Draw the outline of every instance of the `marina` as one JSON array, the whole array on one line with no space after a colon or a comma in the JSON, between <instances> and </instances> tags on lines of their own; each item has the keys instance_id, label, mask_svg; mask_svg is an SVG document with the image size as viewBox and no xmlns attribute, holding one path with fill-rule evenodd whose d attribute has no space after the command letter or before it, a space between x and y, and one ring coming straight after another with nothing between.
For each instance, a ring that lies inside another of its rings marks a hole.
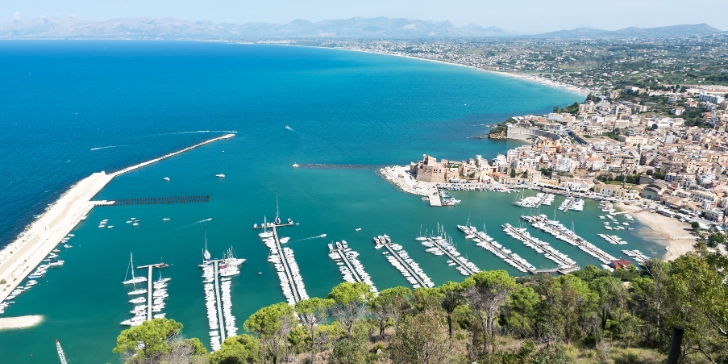
<instances>
[{"instance_id":1,"label":"marina","mask_svg":"<svg viewBox=\"0 0 728 364\"><path fill-rule=\"evenodd\" d=\"M414 288L430 288L434 287L434 283L432 281L419 266L399 244L393 244L390 237L385 234L373 238L376 249L383 247L389 251L384 253L386 258L395 269L397 269Z\"/></svg>"},{"instance_id":2,"label":"marina","mask_svg":"<svg viewBox=\"0 0 728 364\"><path fill-rule=\"evenodd\" d=\"M622 240L623 239L616 235L597 234L611 244L616 245L626 245L627 243L626 241Z\"/></svg>"},{"instance_id":3,"label":"marina","mask_svg":"<svg viewBox=\"0 0 728 364\"><path fill-rule=\"evenodd\" d=\"M616 258L580 237L557 221L548 219L546 215L532 216L524 215L520 218L532 224L532 226L552 235L558 239L566 242L577 247L586 253L599 260L604 264L608 264Z\"/></svg>"},{"instance_id":4,"label":"marina","mask_svg":"<svg viewBox=\"0 0 728 364\"><path fill-rule=\"evenodd\" d=\"M357 282L361 282L369 285L371 293L378 294L378 291L371 279L370 275L365 271L363 266L357 258L360 254L348 247L348 243L344 240L340 242L336 242L328 245L329 249L329 257L333 259L337 264L344 280L351 283ZM338 263L344 263L342 265Z\"/></svg>"}]
</instances>

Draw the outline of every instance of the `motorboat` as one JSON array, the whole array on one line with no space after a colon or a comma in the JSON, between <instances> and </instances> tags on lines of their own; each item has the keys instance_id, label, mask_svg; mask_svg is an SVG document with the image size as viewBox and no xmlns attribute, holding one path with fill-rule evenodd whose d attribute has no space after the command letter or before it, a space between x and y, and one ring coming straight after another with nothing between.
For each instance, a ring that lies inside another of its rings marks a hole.
<instances>
[{"instance_id":1,"label":"motorboat","mask_svg":"<svg viewBox=\"0 0 728 364\"><path fill-rule=\"evenodd\" d=\"M225 175L223 174L216 174L216 177L221 178L225 178Z\"/></svg>"}]
</instances>

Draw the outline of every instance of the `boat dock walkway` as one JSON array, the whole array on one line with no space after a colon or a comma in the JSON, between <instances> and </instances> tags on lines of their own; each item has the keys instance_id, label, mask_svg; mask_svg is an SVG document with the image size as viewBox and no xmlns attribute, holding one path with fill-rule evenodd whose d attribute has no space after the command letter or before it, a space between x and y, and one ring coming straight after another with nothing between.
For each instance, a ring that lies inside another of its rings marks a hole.
<instances>
[{"instance_id":1,"label":"boat dock walkway","mask_svg":"<svg viewBox=\"0 0 728 364\"><path fill-rule=\"evenodd\" d=\"M293 278L293 274L291 273L291 269L288 263L288 260L284 253L280 243L276 228L276 225L272 225L272 230L276 248L278 253L281 258L281 262L284 268L285 273L289 281L288 282L294 297L294 301L297 302L301 300L301 296L299 292L298 293L298 288Z\"/></svg>"},{"instance_id":2,"label":"boat dock walkway","mask_svg":"<svg viewBox=\"0 0 728 364\"><path fill-rule=\"evenodd\" d=\"M522 216L523 219L529 222L533 226L545 232L554 236L558 239L566 242L577 247L586 253L596 258L605 264L608 264L616 258L605 252L591 243L590 243L556 221L549 220L544 214L540 216Z\"/></svg>"},{"instance_id":3,"label":"boat dock walkway","mask_svg":"<svg viewBox=\"0 0 728 364\"><path fill-rule=\"evenodd\" d=\"M429 198L429 202L430 206L435 207L441 207L442 205L442 203L440 198L439 193L438 194L430 195Z\"/></svg>"},{"instance_id":4,"label":"boat dock walkway","mask_svg":"<svg viewBox=\"0 0 728 364\"><path fill-rule=\"evenodd\" d=\"M563 212L568 212L571 207L577 200L576 198L569 196L559 207L558 209L562 211Z\"/></svg>"},{"instance_id":5,"label":"boat dock walkway","mask_svg":"<svg viewBox=\"0 0 728 364\"><path fill-rule=\"evenodd\" d=\"M343 249L338 247L334 249L339 255L339 256L347 267L348 267L352 275L357 282L361 282L364 283L363 279L359 276L358 272L356 271L346 255Z\"/></svg>"},{"instance_id":6,"label":"boat dock walkway","mask_svg":"<svg viewBox=\"0 0 728 364\"><path fill-rule=\"evenodd\" d=\"M539 208L546 200L548 198L550 194L548 193L543 193L543 196L536 205L535 208Z\"/></svg>"},{"instance_id":7,"label":"boat dock walkway","mask_svg":"<svg viewBox=\"0 0 728 364\"><path fill-rule=\"evenodd\" d=\"M557 271L561 268L570 268L576 265L572 262L567 260L564 257L560 256L558 251L550 247L548 248L540 243L537 239L533 237L529 234L517 229L509 224L506 224L505 230L509 235L522 242L535 251L540 254L549 253L549 259L555 262L560 267L552 269L536 269L540 273Z\"/></svg>"},{"instance_id":8,"label":"boat dock walkway","mask_svg":"<svg viewBox=\"0 0 728 364\"><path fill-rule=\"evenodd\" d=\"M225 327L223 317L219 284L220 277L219 272L219 261L215 260L214 263L214 291L217 309L218 318L219 322L219 330L220 334L221 342L225 342Z\"/></svg>"},{"instance_id":9,"label":"boat dock walkway","mask_svg":"<svg viewBox=\"0 0 728 364\"><path fill-rule=\"evenodd\" d=\"M461 261L461 256L456 257L446 248L442 246L441 241L436 240L438 239L427 238L427 242L428 241L438 248L462 269L470 275L476 274L481 270L477 269L474 269L469 266Z\"/></svg>"},{"instance_id":10,"label":"boat dock walkway","mask_svg":"<svg viewBox=\"0 0 728 364\"><path fill-rule=\"evenodd\" d=\"M403 258L398 255L396 251L392 248L390 243L385 242L382 244L389 252L402 266L411 276L421 287L425 288L430 287L425 282L413 268Z\"/></svg>"},{"instance_id":11,"label":"boat dock walkway","mask_svg":"<svg viewBox=\"0 0 728 364\"><path fill-rule=\"evenodd\" d=\"M512 256L513 252L512 252L498 243L484 231L479 233L475 227L470 227L471 233L475 236L471 239L477 243L475 244L489 251L498 257L502 259L507 263L523 273L531 272L532 274L535 267L522 258L516 259ZM465 232L467 237L469 233Z\"/></svg>"}]
</instances>

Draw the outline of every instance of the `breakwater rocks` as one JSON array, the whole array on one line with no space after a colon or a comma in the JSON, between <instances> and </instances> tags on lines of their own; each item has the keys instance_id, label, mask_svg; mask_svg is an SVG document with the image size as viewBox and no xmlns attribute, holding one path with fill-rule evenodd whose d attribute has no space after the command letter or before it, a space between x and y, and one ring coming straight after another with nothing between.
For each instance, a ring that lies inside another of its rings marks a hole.
<instances>
[{"instance_id":1,"label":"breakwater rocks","mask_svg":"<svg viewBox=\"0 0 728 364\"><path fill-rule=\"evenodd\" d=\"M505 131L502 131L500 132L489 133L488 135L488 139L497 140L503 140L507 139L507 136Z\"/></svg>"}]
</instances>

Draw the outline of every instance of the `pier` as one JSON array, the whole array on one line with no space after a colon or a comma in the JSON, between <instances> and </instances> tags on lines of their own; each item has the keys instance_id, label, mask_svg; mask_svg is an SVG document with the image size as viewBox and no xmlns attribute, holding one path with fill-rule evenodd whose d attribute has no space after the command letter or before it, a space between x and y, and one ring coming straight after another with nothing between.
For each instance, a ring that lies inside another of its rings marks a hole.
<instances>
[{"instance_id":1,"label":"pier","mask_svg":"<svg viewBox=\"0 0 728 364\"><path fill-rule=\"evenodd\" d=\"M579 266L567 256L552 247L545 242L533 237L524 229L518 229L508 224L504 224L504 231L510 236L522 242L528 247L540 254L545 254L546 258L555 262L558 266L557 268L549 269L538 269L534 270L534 273L552 273L557 272L562 274L566 274L572 271L578 270Z\"/></svg>"},{"instance_id":2,"label":"pier","mask_svg":"<svg viewBox=\"0 0 728 364\"><path fill-rule=\"evenodd\" d=\"M276 217L276 223L270 223L264 222L260 227L256 224L252 227L255 229L265 229L262 233L258 234L262 241L270 250L271 254L267 260L276 265L276 269L282 286L284 295L290 305L295 305L298 301L308 299L298 266L295 260L292 249L288 248L282 248L277 229L282 227L295 225L289 218L288 223L281 224ZM272 231L266 231L269 227Z\"/></svg>"},{"instance_id":3,"label":"pier","mask_svg":"<svg viewBox=\"0 0 728 364\"><path fill-rule=\"evenodd\" d=\"M194 203L202 203L209 202L211 196L207 195L200 196L186 196L168 197L146 198L119 199L97 204L99 206L116 206L139 205L156 205L171 204Z\"/></svg>"},{"instance_id":4,"label":"pier","mask_svg":"<svg viewBox=\"0 0 728 364\"><path fill-rule=\"evenodd\" d=\"M358 261L357 257L359 253L349 248L345 240L340 243L336 242L335 244L329 244L330 250L329 256L335 261L341 260L347 268L351 274L351 279L356 282L364 283L370 286L370 291L373 293L378 294L378 290L374 285L368 273L364 269L363 265ZM345 271L340 269L345 281L348 281Z\"/></svg>"},{"instance_id":5,"label":"pier","mask_svg":"<svg viewBox=\"0 0 728 364\"><path fill-rule=\"evenodd\" d=\"M291 289L294 296L295 303L301 300L301 296L298 291L298 288L294 282L293 275L290 268L287 257L286 257L282 248L280 242L277 232L276 225L273 225L272 228L273 236L278 253L281 258L281 262L284 268L286 275L288 278Z\"/></svg>"},{"instance_id":6,"label":"pier","mask_svg":"<svg viewBox=\"0 0 728 364\"><path fill-rule=\"evenodd\" d=\"M538 216L522 216L521 218L527 221L537 228L545 232L554 236L558 239L566 242L577 247L586 253L598 259L604 264L608 264L616 258L607 253L590 243L556 221L550 220L544 215Z\"/></svg>"},{"instance_id":7,"label":"pier","mask_svg":"<svg viewBox=\"0 0 728 364\"><path fill-rule=\"evenodd\" d=\"M452 252L455 249L451 247L445 247L445 243L443 240L428 238L425 240L429 242L439 249L456 264L463 275L472 275L481 271L474 264L469 262L461 256L459 252L455 251L456 255Z\"/></svg>"},{"instance_id":8,"label":"pier","mask_svg":"<svg viewBox=\"0 0 728 364\"><path fill-rule=\"evenodd\" d=\"M219 261L214 261L214 267L213 265L214 273L214 292L216 301L218 318L219 322L220 341L223 342L225 341L225 328L222 309L220 293L219 284Z\"/></svg>"},{"instance_id":9,"label":"pier","mask_svg":"<svg viewBox=\"0 0 728 364\"><path fill-rule=\"evenodd\" d=\"M535 271L535 267L524 259L503 246L497 242L484 231L480 233L475 227L469 226L463 226L459 225L458 228L466 234L466 238L471 238L475 241L477 246L484 248L503 260L508 264L520 271L524 273L528 272L532 273Z\"/></svg>"},{"instance_id":10,"label":"pier","mask_svg":"<svg viewBox=\"0 0 728 364\"><path fill-rule=\"evenodd\" d=\"M402 269L399 269L407 279L407 274L413 279L408 281L416 288L420 287L425 288L430 288L434 286L429 277L424 274L419 267L408 255L402 248L396 249L392 246L391 241L384 241L381 245L385 247L389 252L393 259L397 261L401 265ZM405 261L405 257L410 260L410 262ZM400 256L399 252L402 252L404 256ZM391 264L393 263L389 258L388 260ZM413 265L417 266L416 270Z\"/></svg>"}]
</instances>

